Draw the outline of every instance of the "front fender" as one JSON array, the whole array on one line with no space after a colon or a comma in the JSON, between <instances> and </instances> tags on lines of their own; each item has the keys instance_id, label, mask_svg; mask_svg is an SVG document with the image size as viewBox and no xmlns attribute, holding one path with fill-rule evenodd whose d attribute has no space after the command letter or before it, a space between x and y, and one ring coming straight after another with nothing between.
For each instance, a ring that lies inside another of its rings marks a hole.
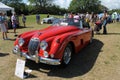
<instances>
[{"instance_id":1,"label":"front fender","mask_svg":"<svg viewBox=\"0 0 120 80\"><path fill-rule=\"evenodd\" d=\"M52 42L50 49L50 54L54 54L55 57L53 58L57 58L62 59L63 53L66 46L70 41L69 35L61 35L63 36L59 36L55 38Z\"/></svg>"}]
</instances>

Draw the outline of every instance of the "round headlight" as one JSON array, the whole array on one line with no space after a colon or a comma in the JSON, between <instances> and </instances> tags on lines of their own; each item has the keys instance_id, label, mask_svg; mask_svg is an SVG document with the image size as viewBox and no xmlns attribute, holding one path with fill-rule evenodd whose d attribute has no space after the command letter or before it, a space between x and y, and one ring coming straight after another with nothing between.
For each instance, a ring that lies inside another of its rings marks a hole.
<instances>
[{"instance_id":1,"label":"round headlight","mask_svg":"<svg viewBox=\"0 0 120 80\"><path fill-rule=\"evenodd\" d=\"M22 46L24 43L24 39L22 38L20 38L18 42L19 42L19 46Z\"/></svg>"},{"instance_id":2,"label":"round headlight","mask_svg":"<svg viewBox=\"0 0 120 80\"><path fill-rule=\"evenodd\" d=\"M47 42L45 41L41 41L40 46L40 47L42 50L46 50L46 49L48 46Z\"/></svg>"}]
</instances>

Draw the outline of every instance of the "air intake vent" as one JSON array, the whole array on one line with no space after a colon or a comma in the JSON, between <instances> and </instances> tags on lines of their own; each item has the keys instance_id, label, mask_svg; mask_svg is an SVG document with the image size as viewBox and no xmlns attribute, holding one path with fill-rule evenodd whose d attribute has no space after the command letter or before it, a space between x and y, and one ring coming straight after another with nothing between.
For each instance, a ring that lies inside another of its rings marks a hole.
<instances>
[{"instance_id":1,"label":"air intake vent","mask_svg":"<svg viewBox=\"0 0 120 80\"><path fill-rule=\"evenodd\" d=\"M29 43L28 47L29 55L35 55L35 53L38 49L38 48L40 41L38 38L32 38Z\"/></svg>"}]
</instances>

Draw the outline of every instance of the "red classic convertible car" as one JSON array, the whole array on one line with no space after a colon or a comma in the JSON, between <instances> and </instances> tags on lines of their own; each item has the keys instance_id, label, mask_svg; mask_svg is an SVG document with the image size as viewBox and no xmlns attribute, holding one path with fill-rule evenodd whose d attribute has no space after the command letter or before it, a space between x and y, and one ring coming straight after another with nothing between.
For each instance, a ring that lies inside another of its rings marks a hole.
<instances>
[{"instance_id":1,"label":"red classic convertible car","mask_svg":"<svg viewBox=\"0 0 120 80\"><path fill-rule=\"evenodd\" d=\"M19 35L14 44L13 53L34 61L43 63L53 65L68 65L72 57L72 54L77 53L84 47L89 43L92 42L92 29L88 28L84 28L80 26L80 21L76 21L75 19L60 19L53 23L53 25L49 26L49 27L42 30L38 30L26 32L20 35Z\"/></svg>"}]
</instances>

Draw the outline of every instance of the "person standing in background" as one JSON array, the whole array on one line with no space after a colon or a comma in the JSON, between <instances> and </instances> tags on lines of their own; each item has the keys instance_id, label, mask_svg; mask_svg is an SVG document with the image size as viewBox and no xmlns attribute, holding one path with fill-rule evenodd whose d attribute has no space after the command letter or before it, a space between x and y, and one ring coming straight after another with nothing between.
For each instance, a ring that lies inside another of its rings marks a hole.
<instances>
[{"instance_id":1,"label":"person standing in background","mask_svg":"<svg viewBox=\"0 0 120 80\"><path fill-rule=\"evenodd\" d=\"M16 14L14 12L13 15L11 17L12 26L14 30L14 34L16 35L13 36L17 36L16 32L17 24Z\"/></svg>"},{"instance_id":2,"label":"person standing in background","mask_svg":"<svg viewBox=\"0 0 120 80\"><path fill-rule=\"evenodd\" d=\"M74 16L72 12L69 14L69 18L73 18Z\"/></svg>"},{"instance_id":3,"label":"person standing in background","mask_svg":"<svg viewBox=\"0 0 120 80\"><path fill-rule=\"evenodd\" d=\"M102 24L103 28L103 34L107 34L107 29L106 28L108 15L107 11L105 9L104 14L102 18L103 22L103 26Z\"/></svg>"},{"instance_id":4,"label":"person standing in background","mask_svg":"<svg viewBox=\"0 0 120 80\"><path fill-rule=\"evenodd\" d=\"M0 12L0 26L2 34L3 40L8 40L7 34L7 30L4 23L4 20L2 12Z\"/></svg>"},{"instance_id":5,"label":"person standing in background","mask_svg":"<svg viewBox=\"0 0 120 80\"><path fill-rule=\"evenodd\" d=\"M64 16L65 20L67 17L67 13L65 13Z\"/></svg>"},{"instance_id":6,"label":"person standing in background","mask_svg":"<svg viewBox=\"0 0 120 80\"><path fill-rule=\"evenodd\" d=\"M8 19L6 14L4 12L3 16L4 22L7 32L8 32Z\"/></svg>"},{"instance_id":7,"label":"person standing in background","mask_svg":"<svg viewBox=\"0 0 120 80\"><path fill-rule=\"evenodd\" d=\"M86 22L90 22L90 14L87 12L85 16L85 18Z\"/></svg>"},{"instance_id":8,"label":"person standing in background","mask_svg":"<svg viewBox=\"0 0 120 80\"><path fill-rule=\"evenodd\" d=\"M26 18L24 14L22 14L22 21L25 28L26 26Z\"/></svg>"},{"instance_id":9,"label":"person standing in background","mask_svg":"<svg viewBox=\"0 0 120 80\"><path fill-rule=\"evenodd\" d=\"M36 14L36 23L39 24L40 24L40 15L38 14Z\"/></svg>"}]
</instances>

